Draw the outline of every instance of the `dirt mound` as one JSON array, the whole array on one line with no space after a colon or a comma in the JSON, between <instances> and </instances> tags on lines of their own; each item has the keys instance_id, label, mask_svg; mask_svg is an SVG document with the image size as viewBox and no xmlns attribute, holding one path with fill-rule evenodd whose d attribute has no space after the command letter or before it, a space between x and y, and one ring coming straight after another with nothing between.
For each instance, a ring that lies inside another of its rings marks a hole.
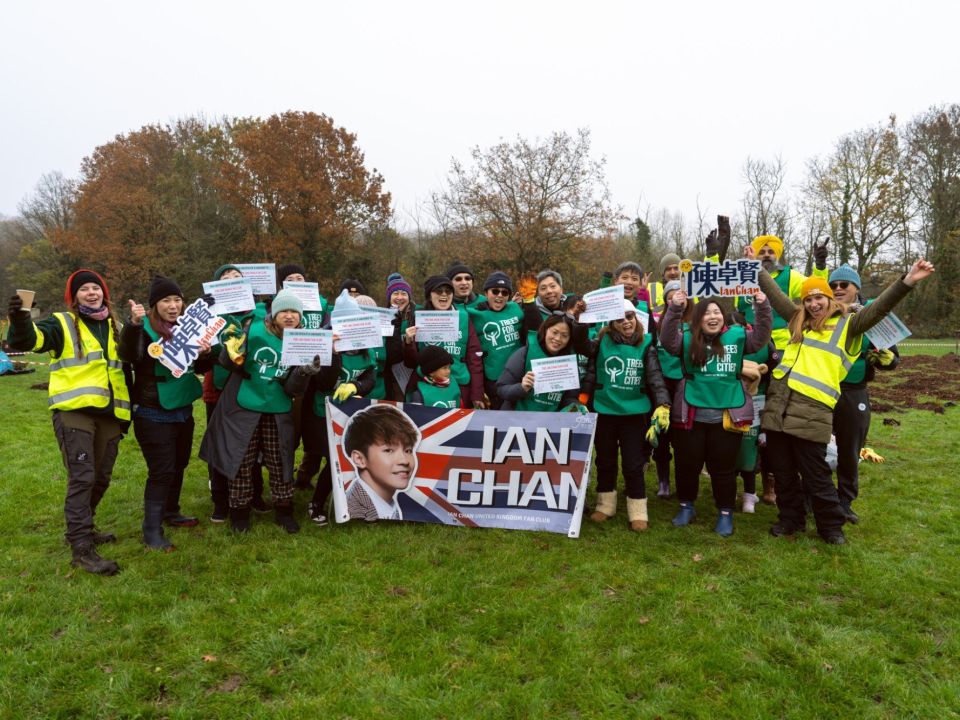
<instances>
[{"instance_id":1,"label":"dirt mound","mask_svg":"<svg viewBox=\"0 0 960 720\"><path fill-rule=\"evenodd\" d=\"M960 359L954 352L942 356L914 355L903 357L898 368L890 372L877 371L875 379L870 385L871 407L875 413L894 412L912 409L928 410L937 413L943 413L944 409L960 402Z\"/></svg>"}]
</instances>

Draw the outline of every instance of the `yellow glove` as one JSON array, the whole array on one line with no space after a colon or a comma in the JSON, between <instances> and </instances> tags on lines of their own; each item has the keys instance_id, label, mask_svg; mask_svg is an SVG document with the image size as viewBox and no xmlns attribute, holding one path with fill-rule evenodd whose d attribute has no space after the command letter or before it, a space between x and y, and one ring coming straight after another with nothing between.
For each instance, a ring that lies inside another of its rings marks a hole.
<instances>
[{"instance_id":1,"label":"yellow glove","mask_svg":"<svg viewBox=\"0 0 960 720\"><path fill-rule=\"evenodd\" d=\"M646 440L652 448L657 448L659 443L659 436L655 425L653 421L651 421L651 424L645 435Z\"/></svg>"},{"instance_id":2,"label":"yellow glove","mask_svg":"<svg viewBox=\"0 0 960 720\"><path fill-rule=\"evenodd\" d=\"M355 384L351 383L343 383L337 387L333 394L333 399L338 402L342 402L357 394L357 388Z\"/></svg>"},{"instance_id":3,"label":"yellow glove","mask_svg":"<svg viewBox=\"0 0 960 720\"><path fill-rule=\"evenodd\" d=\"M864 447L860 452L860 458L863 460L878 463L885 463L885 458L877 453L871 448Z\"/></svg>"},{"instance_id":4,"label":"yellow glove","mask_svg":"<svg viewBox=\"0 0 960 720\"><path fill-rule=\"evenodd\" d=\"M667 405L660 405L653 413L651 419L651 426L655 426L659 435L669 429L670 419L670 407Z\"/></svg>"},{"instance_id":5,"label":"yellow glove","mask_svg":"<svg viewBox=\"0 0 960 720\"><path fill-rule=\"evenodd\" d=\"M895 362L895 355L892 350L888 349L876 351L876 363L882 367L888 367Z\"/></svg>"},{"instance_id":6,"label":"yellow glove","mask_svg":"<svg viewBox=\"0 0 960 720\"><path fill-rule=\"evenodd\" d=\"M245 363L246 345L246 335L236 335L230 337L223 341L224 346L230 359L235 365L241 366Z\"/></svg>"}]
</instances>

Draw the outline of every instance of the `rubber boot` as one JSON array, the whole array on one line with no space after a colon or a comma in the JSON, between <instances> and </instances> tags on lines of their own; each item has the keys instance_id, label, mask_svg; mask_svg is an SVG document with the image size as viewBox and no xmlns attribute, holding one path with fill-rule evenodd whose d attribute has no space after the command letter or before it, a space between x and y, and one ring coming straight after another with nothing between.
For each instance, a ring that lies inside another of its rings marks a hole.
<instances>
[{"instance_id":1,"label":"rubber boot","mask_svg":"<svg viewBox=\"0 0 960 720\"><path fill-rule=\"evenodd\" d=\"M719 511L715 528L715 532L722 537L728 537L732 535L734 531L733 520L733 508L721 508Z\"/></svg>"},{"instance_id":2,"label":"rubber boot","mask_svg":"<svg viewBox=\"0 0 960 720\"><path fill-rule=\"evenodd\" d=\"M237 533L248 533L250 530L250 507L246 506L241 508L230 508L229 513L230 521L232 530Z\"/></svg>"},{"instance_id":3,"label":"rubber boot","mask_svg":"<svg viewBox=\"0 0 960 720\"><path fill-rule=\"evenodd\" d=\"M282 527L287 533L292 534L299 532L300 526L293 517L294 509L292 503L288 502L284 503L274 503L275 519L276 523Z\"/></svg>"},{"instance_id":4,"label":"rubber boot","mask_svg":"<svg viewBox=\"0 0 960 720\"><path fill-rule=\"evenodd\" d=\"M164 502L155 500L145 501L144 508L144 518L142 526L143 532L143 541L148 548L168 552L174 550L174 546L164 535L162 525L164 514Z\"/></svg>"},{"instance_id":5,"label":"rubber boot","mask_svg":"<svg viewBox=\"0 0 960 720\"><path fill-rule=\"evenodd\" d=\"M89 573L109 576L116 575L119 571L119 567L116 562L102 558L96 551L92 543L72 547L72 553L71 566L78 567Z\"/></svg>"},{"instance_id":6,"label":"rubber boot","mask_svg":"<svg viewBox=\"0 0 960 720\"><path fill-rule=\"evenodd\" d=\"M680 509L677 515L673 518L672 523L675 527L682 527L686 526L695 520L696 514L693 502L685 501L680 501Z\"/></svg>"},{"instance_id":7,"label":"rubber boot","mask_svg":"<svg viewBox=\"0 0 960 720\"><path fill-rule=\"evenodd\" d=\"M630 530L638 532L647 530L649 526L649 521L647 509L647 498L637 499L627 497L626 501Z\"/></svg>"},{"instance_id":8,"label":"rubber boot","mask_svg":"<svg viewBox=\"0 0 960 720\"><path fill-rule=\"evenodd\" d=\"M597 522L603 522L615 516L617 505L617 492L615 490L607 492L598 492L596 506L594 511L590 516L591 520Z\"/></svg>"},{"instance_id":9,"label":"rubber boot","mask_svg":"<svg viewBox=\"0 0 960 720\"><path fill-rule=\"evenodd\" d=\"M761 474L762 484L762 492L761 501L765 504L772 505L776 505L776 497L774 480L773 475L762 470Z\"/></svg>"},{"instance_id":10,"label":"rubber boot","mask_svg":"<svg viewBox=\"0 0 960 720\"><path fill-rule=\"evenodd\" d=\"M656 463L658 482L658 486L657 497L662 498L668 498L671 496L670 485L670 460L657 460Z\"/></svg>"}]
</instances>

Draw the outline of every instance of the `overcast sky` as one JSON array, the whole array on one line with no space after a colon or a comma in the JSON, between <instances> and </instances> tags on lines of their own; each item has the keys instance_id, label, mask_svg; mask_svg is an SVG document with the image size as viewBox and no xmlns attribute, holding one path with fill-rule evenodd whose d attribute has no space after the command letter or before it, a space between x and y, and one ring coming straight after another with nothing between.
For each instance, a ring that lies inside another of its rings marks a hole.
<instances>
[{"instance_id":1,"label":"overcast sky","mask_svg":"<svg viewBox=\"0 0 960 720\"><path fill-rule=\"evenodd\" d=\"M748 156L766 159L781 153L797 183L809 157L827 152L841 134L883 122L893 112L904 122L932 105L960 102L960 3L948 2L704 2L670 3L614 2L299 2L42 2L5 3L0 58L3 104L0 114L0 214L12 215L43 173L57 170L77 178L82 158L117 134L184 116L266 116L292 109L324 113L356 135L370 167L378 167L392 193L398 221L444 180L452 157L466 158L471 147L523 136L531 138L589 127L595 156L607 157L607 177L615 200L631 215L639 204L695 214L697 200L707 213L736 212L743 189L741 167Z\"/></svg>"}]
</instances>

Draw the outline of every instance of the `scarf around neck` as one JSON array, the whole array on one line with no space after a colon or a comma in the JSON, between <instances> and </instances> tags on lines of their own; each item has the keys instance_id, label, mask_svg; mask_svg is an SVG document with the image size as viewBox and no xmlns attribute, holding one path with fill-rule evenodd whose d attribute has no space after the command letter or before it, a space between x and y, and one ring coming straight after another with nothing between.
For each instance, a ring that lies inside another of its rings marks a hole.
<instances>
[{"instance_id":1,"label":"scarf around neck","mask_svg":"<svg viewBox=\"0 0 960 720\"><path fill-rule=\"evenodd\" d=\"M82 305L78 305L78 310L81 315L90 319L100 321L105 320L109 315L109 309L106 305L102 305L99 309L90 308L81 304Z\"/></svg>"}]
</instances>

